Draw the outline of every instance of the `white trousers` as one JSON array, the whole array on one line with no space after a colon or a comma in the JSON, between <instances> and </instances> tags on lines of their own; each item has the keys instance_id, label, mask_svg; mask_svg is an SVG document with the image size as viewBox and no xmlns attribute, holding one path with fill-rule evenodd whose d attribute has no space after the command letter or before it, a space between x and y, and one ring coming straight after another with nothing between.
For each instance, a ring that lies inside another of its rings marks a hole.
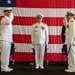
<instances>
[{"instance_id":1,"label":"white trousers","mask_svg":"<svg viewBox=\"0 0 75 75\"><path fill-rule=\"evenodd\" d=\"M35 56L36 64L36 68L38 66L39 67L43 67L44 57L45 45L43 44L38 44L36 45L35 46Z\"/></svg>"},{"instance_id":2,"label":"white trousers","mask_svg":"<svg viewBox=\"0 0 75 75\"><path fill-rule=\"evenodd\" d=\"M70 49L70 51L68 55L68 69L74 71L75 71L75 46L72 45Z\"/></svg>"},{"instance_id":3,"label":"white trousers","mask_svg":"<svg viewBox=\"0 0 75 75\"><path fill-rule=\"evenodd\" d=\"M1 41L1 68L4 69L8 67L9 63L10 51L11 46L11 42Z\"/></svg>"}]
</instances>

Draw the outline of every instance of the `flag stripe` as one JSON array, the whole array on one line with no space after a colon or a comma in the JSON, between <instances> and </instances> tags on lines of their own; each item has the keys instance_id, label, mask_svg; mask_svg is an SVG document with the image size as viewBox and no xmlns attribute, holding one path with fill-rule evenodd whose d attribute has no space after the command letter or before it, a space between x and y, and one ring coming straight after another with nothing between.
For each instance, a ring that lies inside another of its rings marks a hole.
<instances>
[{"instance_id":1,"label":"flag stripe","mask_svg":"<svg viewBox=\"0 0 75 75\"><path fill-rule=\"evenodd\" d=\"M31 42L31 35L21 34L13 34L13 39L15 43L25 43L30 44ZM49 44L62 44L61 37L61 35L49 35Z\"/></svg>"},{"instance_id":2,"label":"flag stripe","mask_svg":"<svg viewBox=\"0 0 75 75\"><path fill-rule=\"evenodd\" d=\"M24 25L28 26L32 26L32 24L36 23L36 18L34 17L15 17L13 21L13 25L19 25L26 26ZM49 26L63 26L63 18L58 18L54 17L56 18L48 17L50 18L46 17L43 19L43 22L47 24ZM2 18L0 15L0 20Z\"/></svg>"},{"instance_id":3,"label":"flag stripe","mask_svg":"<svg viewBox=\"0 0 75 75\"><path fill-rule=\"evenodd\" d=\"M32 58L33 54L28 52L15 52L14 56L13 54L13 59L15 59L17 61L32 61L33 62ZM48 60L51 61L61 61L62 63L62 53L47 53L48 57ZM64 54L63 56L63 61L67 60L66 59L66 56ZM46 54L45 53L44 57L45 55L44 60L46 60Z\"/></svg>"},{"instance_id":4,"label":"flag stripe","mask_svg":"<svg viewBox=\"0 0 75 75\"><path fill-rule=\"evenodd\" d=\"M32 30L32 27L30 26L26 26L28 25L23 26L19 25L21 26L15 25L13 27L13 34L26 34L31 35L32 33L31 34ZM62 26L48 26L48 31L49 35L61 35Z\"/></svg>"},{"instance_id":5,"label":"flag stripe","mask_svg":"<svg viewBox=\"0 0 75 75\"><path fill-rule=\"evenodd\" d=\"M74 5L75 1L75 0L25 0L27 1L23 0L16 0L16 5L17 7L30 8L74 8L75 7L75 3Z\"/></svg>"},{"instance_id":6,"label":"flag stripe","mask_svg":"<svg viewBox=\"0 0 75 75\"><path fill-rule=\"evenodd\" d=\"M23 26L19 25L21 26L15 25L13 25L13 34L19 34L23 35L21 34L31 35L32 33L32 27L30 26ZM48 26L48 34L51 35L61 35L62 26ZM0 27L0 32L1 30L1 25Z\"/></svg>"},{"instance_id":7,"label":"flag stripe","mask_svg":"<svg viewBox=\"0 0 75 75\"><path fill-rule=\"evenodd\" d=\"M32 49L30 48L34 48L32 44L27 44L15 43L16 47L15 53L16 52L32 52ZM50 49L48 49L48 53L61 53L62 44L49 44L46 46Z\"/></svg>"},{"instance_id":8,"label":"flag stripe","mask_svg":"<svg viewBox=\"0 0 75 75\"><path fill-rule=\"evenodd\" d=\"M35 17L38 13L42 13L44 16L45 17L64 17L65 16L67 11L71 11L71 12L75 13L75 8L68 8L70 9L66 8L64 9L63 7L62 9L60 8L55 9L57 8L46 8L40 9L42 8L35 8L37 9L33 8L17 8L13 7L13 10L14 16L25 17ZM0 11L0 16L1 16L5 15L3 13L4 8L5 10L4 6L3 9L1 6Z\"/></svg>"},{"instance_id":9,"label":"flag stripe","mask_svg":"<svg viewBox=\"0 0 75 75\"><path fill-rule=\"evenodd\" d=\"M20 25L26 25L30 26L35 23L36 23L36 18L34 17L15 17L13 21L13 24ZM63 18L58 18L54 17L56 18L48 17L50 18L46 17L43 19L43 22L47 24L49 26L63 26Z\"/></svg>"}]
</instances>

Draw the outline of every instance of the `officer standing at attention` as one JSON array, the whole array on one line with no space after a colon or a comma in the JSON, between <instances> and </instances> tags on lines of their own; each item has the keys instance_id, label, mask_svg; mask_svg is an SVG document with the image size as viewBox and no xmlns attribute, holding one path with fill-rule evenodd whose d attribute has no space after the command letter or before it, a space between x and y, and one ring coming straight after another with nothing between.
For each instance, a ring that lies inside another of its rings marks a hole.
<instances>
[{"instance_id":1,"label":"officer standing at attention","mask_svg":"<svg viewBox=\"0 0 75 75\"><path fill-rule=\"evenodd\" d=\"M65 45L66 44L67 44L67 48L68 56L68 69L64 70L67 72L75 72L75 20L72 18L74 18L74 14L70 12L67 12L66 16L67 20L66 33Z\"/></svg>"},{"instance_id":2,"label":"officer standing at attention","mask_svg":"<svg viewBox=\"0 0 75 75\"><path fill-rule=\"evenodd\" d=\"M0 37L1 47L1 71L8 72L12 71L13 69L8 67L9 63L10 52L12 39L12 23L14 16L13 18L12 8L5 8L7 9L3 10L4 14L4 16L1 20L1 33Z\"/></svg>"},{"instance_id":3,"label":"officer standing at attention","mask_svg":"<svg viewBox=\"0 0 75 75\"><path fill-rule=\"evenodd\" d=\"M44 69L43 63L44 61L44 57L45 45L49 44L48 43L48 29L47 24L43 23L42 21L43 15L42 14L38 14L36 17L37 19L37 23L33 24L32 27L32 43L35 49L35 55L36 65L35 69L39 69L39 67L42 69Z\"/></svg>"}]
</instances>

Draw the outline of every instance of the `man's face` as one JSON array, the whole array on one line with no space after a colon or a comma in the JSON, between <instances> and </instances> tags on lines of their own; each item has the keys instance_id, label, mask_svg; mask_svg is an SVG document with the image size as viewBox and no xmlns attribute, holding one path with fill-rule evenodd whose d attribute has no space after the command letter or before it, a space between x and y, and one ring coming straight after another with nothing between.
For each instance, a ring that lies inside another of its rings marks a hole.
<instances>
[{"instance_id":1,"label":"man's face","mask_svg":"<svg viewBox=\"0 0 75 75\"><path fill-rule=\"evenodd\" d=\"M66 16L67 20L69 20L74 17L70 15L68 15Z\"/></svg>"},{"instance_id":2,"label":"man's face","mask_svg":"<svg viewBox=\"0 0 75 75\"><path fill-rule=\"evenodd\" d=\"M42 22L42 18L38 18L37 20L39 23Z\"/></svg>"},{"instance_id":3,"label":"man's face","mask_svg":"<svg viewBox=\"0 0 75 75\"><path fill-rule=\"evenodd\" d=\"M4 15L9 16L9 11L5 11L7 12L4 12Z\"/></svg>"}]
</instances>

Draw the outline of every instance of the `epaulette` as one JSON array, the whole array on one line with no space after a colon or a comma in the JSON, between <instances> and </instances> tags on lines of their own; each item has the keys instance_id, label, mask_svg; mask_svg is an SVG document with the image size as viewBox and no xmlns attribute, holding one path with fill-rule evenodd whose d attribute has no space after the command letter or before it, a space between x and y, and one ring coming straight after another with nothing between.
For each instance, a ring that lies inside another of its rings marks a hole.
<instances>
[{"instance_id":1,"label":"epaulette","mask_svg":"<svg viewBox=\"0 0 75 75\"><path fill-rule=\"evenodd\" d=\"M73 20L70 21L73 22Z\"/></svg>"}]
</instances>

